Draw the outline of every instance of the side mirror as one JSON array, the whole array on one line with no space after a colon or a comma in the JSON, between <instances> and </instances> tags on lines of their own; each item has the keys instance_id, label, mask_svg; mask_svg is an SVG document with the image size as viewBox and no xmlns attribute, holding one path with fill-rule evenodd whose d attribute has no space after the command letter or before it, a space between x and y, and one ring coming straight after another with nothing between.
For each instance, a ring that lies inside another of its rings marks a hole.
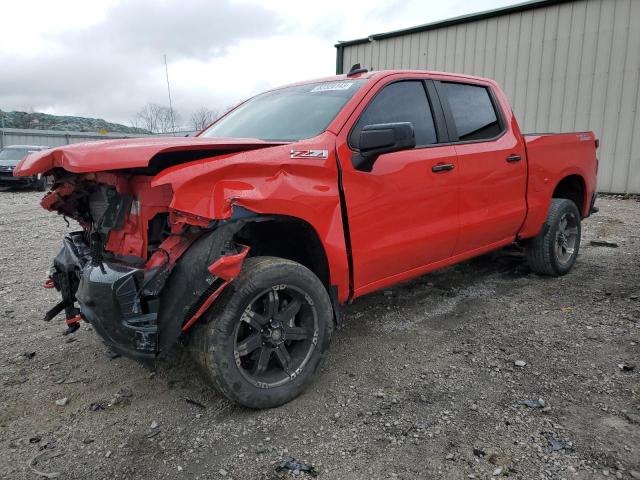
<instances>
[{"instance_id":1,"label":"side mirror","mask_svg":"<svg viewBox=\"0 0 640 480\"><path fill-rule=\"evenodd\" d=\"M353 162L354 166L357 170L370 172L376 159L383 154L415 148L416 144L414 128L412 122L396 122L398 123L377 124L367 125L362 128L359 139L359 153L355 154L353 158Z\"/></svg>"}]
</instances>

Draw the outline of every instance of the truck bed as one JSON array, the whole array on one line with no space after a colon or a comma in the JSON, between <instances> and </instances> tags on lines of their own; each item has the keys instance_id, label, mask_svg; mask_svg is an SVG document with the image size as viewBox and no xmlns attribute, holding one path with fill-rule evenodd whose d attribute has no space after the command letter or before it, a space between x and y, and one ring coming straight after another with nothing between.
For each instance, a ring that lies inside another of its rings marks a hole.
<instances>
[{"instance_id":1,"label":"truck bed","mask_svg":"<svg viewBox=\"0 0 640 480\"><path fill-rule=\"evenodd\" d=\"M585 179L582 191L583 200L581 211L583 217L589 216L591 205L591 193L596 191L596 177L598 161L596 155L597 140L593 132L573 132L571 133L546 133L524 134L528 165L527 201L528 213L520 233L520 238L529 238L537 235L546 217L549 204L558 180L573 175L578 175Z\"/></svg>"}]
</instances>

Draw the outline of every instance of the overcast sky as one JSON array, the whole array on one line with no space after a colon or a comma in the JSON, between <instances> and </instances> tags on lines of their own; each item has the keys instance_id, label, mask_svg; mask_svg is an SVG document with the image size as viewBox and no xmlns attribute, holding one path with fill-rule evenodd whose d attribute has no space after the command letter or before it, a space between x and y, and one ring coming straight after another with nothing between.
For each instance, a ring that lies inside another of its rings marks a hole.
<instances>
[{"instance_id":1,"label":"overcast sky","mask_svg":"<svg viewBox=\"0 0 640 480\"><path fill-rule=\"evenodd\" d=\"M163 54L167 54L174 109L185 119L200 106L221 110L265 89L303 79L335 74L335 42L347 40L516 3L512 0L318 0L271 0L264 2L245 0L100 0L19 0L2 2L0 13L0 110L31 110L63 115L91 116L128 124L138 110L148 102L167 104Z\"/></svg>"}]
</instances>

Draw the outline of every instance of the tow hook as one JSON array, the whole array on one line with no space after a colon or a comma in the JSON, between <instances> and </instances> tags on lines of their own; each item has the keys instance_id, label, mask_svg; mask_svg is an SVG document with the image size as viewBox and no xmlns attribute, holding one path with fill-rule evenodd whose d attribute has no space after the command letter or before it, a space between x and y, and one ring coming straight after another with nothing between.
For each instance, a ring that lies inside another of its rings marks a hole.
<instances>
[{"instance_id":1,"label":"tow hook","mask_svg":"<svg viewBox=\"0 0 640 480\"><path fill-rule=\"evenodd\" d=\"M65 321L67 325L67 329L63 333L65 336L76 332L80 327L80 321L83 320L78 308L74 307L73 302L63 300L57 304L45 314L44 321L50 321L61 312L65 309ZM57 288L55 282L50 275L45 281L42 286L47 289Z\"/></svg>"},{"instance_id":2,"label":"tow hook","mask_svg":"<svg viewBox=\"0 0 640 480\"><path fill-rule=\"evenodd\" d=\"M79 323L82 319L81 315L79 314L78 314L74 316L66 319L67 329L63 333L65 336L73 333L77 331L80 327L80 323Z\"/></svg>"}]
</instances>

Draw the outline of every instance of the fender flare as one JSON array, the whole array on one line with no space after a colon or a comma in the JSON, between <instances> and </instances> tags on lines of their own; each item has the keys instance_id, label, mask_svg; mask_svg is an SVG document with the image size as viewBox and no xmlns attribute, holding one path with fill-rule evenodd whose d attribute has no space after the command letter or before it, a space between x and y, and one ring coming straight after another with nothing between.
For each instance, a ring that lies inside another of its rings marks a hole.
<instances>
[{"instance_id":1,"label":"fender flare","mask_svg":"<svg viewBox=\"0 0 640 480\"><path fill-rule=\"evenodd\" d=\"M186 251L175 264L168 279L161 292L158 320L159 333L158 346L158 351L160 355L167 353L178 339L183 330L183 326L198 310L212 293L225 284L225 279L218 278L208 268L223 256L238 254L243 250L233 241L233 237L245 224L245 220L238 220L219 227L200 236Z\"/></svg>"}]
</instances>

